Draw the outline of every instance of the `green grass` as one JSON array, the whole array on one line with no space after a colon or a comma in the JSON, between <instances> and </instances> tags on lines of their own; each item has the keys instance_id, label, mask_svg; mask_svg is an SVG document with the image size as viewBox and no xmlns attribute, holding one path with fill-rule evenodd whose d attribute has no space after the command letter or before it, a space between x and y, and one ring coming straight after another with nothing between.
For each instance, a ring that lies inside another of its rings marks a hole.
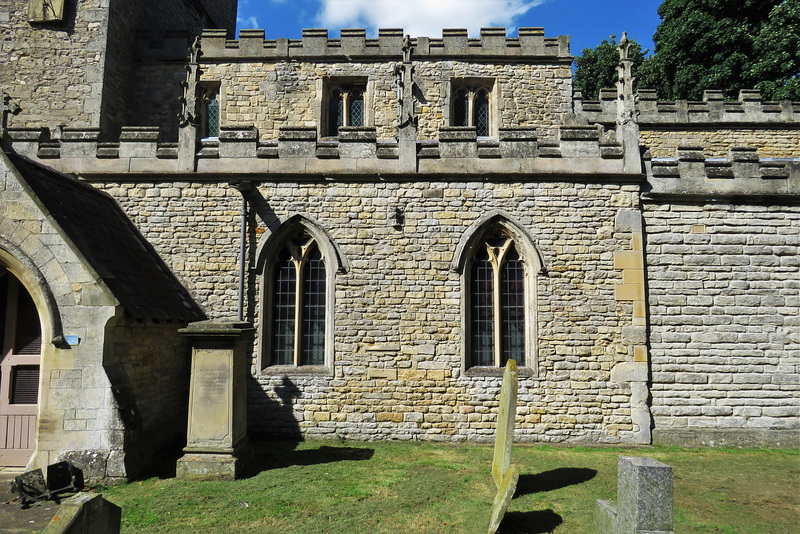
<instances>
[{"instance_id":1,"label":"green grass","mask_svg":"<svg viewBox=\"0 0 800 534\"><path fill-rule=\"evenodd\" d=\"M489 472L492 454L491 447L471 445L456 446L425 443L347 443L305 442L301 443L259 443L257 475L233 482L196 482L157 478L100 489L107 499L123 507L123 532L306 533L485 533L495 491ZM616 499L616 460L619 455L650 456L675 468L675 531L679 533L764 534L796 533L800 522L800 451L651 448L564 448L544 446L514 447L514 462L522 466L517 494L512 501L500 530L506 533L559 533L594 534L596 499Z\"/></svg>"}]
</instances>

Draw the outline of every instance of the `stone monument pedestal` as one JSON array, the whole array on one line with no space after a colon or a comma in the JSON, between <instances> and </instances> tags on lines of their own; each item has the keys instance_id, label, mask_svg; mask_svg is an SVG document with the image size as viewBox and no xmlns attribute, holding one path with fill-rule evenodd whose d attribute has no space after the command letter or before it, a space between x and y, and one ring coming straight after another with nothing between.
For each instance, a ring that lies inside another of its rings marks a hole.
<instances>
[{"instance_id":1,"label":"stone monument pedestal","mask_svg":"<svg viewBox=\"0 0 800 534\"><path fill-rule=\"evenodd\" d=\"M205 321L192 324L179 332L189 338L192 346L192 355L187 434L187 443L183 455L177 462L176 477L204 480L233 480L239 476L253 454L247 441L246 381L249 363L249 354L254 331L250 323L234 322Z\"/></svg>"}]
</instances>

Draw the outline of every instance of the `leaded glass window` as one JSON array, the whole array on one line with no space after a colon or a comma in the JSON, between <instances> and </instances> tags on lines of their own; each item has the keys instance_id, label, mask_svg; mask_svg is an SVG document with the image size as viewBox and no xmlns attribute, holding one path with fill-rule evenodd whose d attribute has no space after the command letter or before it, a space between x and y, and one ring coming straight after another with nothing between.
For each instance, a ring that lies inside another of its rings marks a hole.
<instances>
[{"instance_id":1,"label":"leaded glass window","mask_svg":"<svg viewBox=\"0 0 800 534\"><path fill-rule=\"evenodd\" d=\"M349 126L360 127L364 125L364 95L362 90L356 88L351 91L349 95L349 115L350 121Z\"/></svg>"},{"instance_id":2,"label":"leaded glass window","mask_svg":"<svg viewBox=\"0 0 800 534\"><path fill-rule=\"evenodd\" d=\"M469 361L471 366L502 366L510 359L514 359L518 365L525 365L525 267L513 240L503 233L493 233L482 240L474 250L469 271L469 343Z\"/></svg>"},{"instance_id":3,"label":"leaded glass window","mask_svg":"<svg viewBox=\"0 0 800 534\"><path fill-rule=\"evenodd\" d=\"M451 125L456 126L471 126L475 127L477 135L482 138L490 135L490 121L491 117L490 102L490 89L483 85L477 86L456 86L453 94L451 116Z\"/></svg>"},{"instance_id":4,"label":"leaded glass window","mask_svg":"<svg viewBox=\"0 0 800 534\"><path fill-rule=\"evenodd\" d=\"M326 270L323 257L315 241L307 233L302 233L286 241L271 269L272 283L271 306L271 360L273 365L311 365L320 366L324 364L326 307Z\"/></svg>"},{"instance_id":5,"label":"leaded glass window","mask_svg":"<svg viewBox=\"0 0 800 534\"><path fill-rule=\"evenodd\" d=\"M333 85L328 88L327 113L327 136L338 136L340 127L360 127L366 125L365 91L366 83L346 84Z\"/></svg>"},{"instance_id":6,"label":"leaded glass window","mask_svg":"<svg viewBox=\"0 0 800 534\"><path fill-rule=\"evenodd\" d=\"M203 112L204 114L204 137L219 137L220 117L220 108L217 90L215 89L209 89L204 92L203 97L204 108Z\"/></svg>"}]
</instances>

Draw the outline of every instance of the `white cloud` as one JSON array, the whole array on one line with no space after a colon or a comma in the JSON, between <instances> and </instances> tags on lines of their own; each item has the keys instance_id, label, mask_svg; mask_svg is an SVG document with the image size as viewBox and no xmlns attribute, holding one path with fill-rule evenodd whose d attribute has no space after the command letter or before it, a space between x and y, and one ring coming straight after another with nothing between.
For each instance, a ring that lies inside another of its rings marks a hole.
<instances>
[{"instance_id":1,"label":"white cloud","mask_svg":"<svg viewBox=\"0 0 800 534\"><path fill-rule=\"evenodd\" d=\"M548 0L321 0L321 6L317 21L321 27L336 28L366 28L372 35L380 28L403 28L406 34L418 36L441 37L443 28L466 28L471 36L478 36L481 27L502 27L513 28L515 19Z\"/></svg>"},{"instance_id":2,"label":"white cloud","mask_svg":"<svg viewBox=\"0 0 800 534\"><path fill-rule=\"evenodd\" d=\"M259 29L260 27L257 20L255 16L248 17L237 17L237 25L242 29Z\"/></svg>"}]
</instances>

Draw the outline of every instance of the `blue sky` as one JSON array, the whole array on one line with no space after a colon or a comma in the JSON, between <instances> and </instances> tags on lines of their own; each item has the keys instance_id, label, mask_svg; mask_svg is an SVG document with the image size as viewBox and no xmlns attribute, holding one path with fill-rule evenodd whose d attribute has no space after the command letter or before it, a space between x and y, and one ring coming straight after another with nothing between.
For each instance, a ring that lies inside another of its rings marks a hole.
<instances>
[{"instance_id":1,"label":"blue sky","mask_svg":"<svg viewBox=\"0 0 800 534\"><path fill-rule=\"evenodd\" d=\"M644 48L653 49L652 36L660 20L656 10L663 0L239 0L238 29L257 28L265 30L267 39L282 37L296 39L301 37L303 28L328 28L330 37L337 38L341 28L366 28L369 36L376 36L378 28L402 28L413 36L441 37L441 28L467 28L471 36L479 36L480 27L506 27L509 35L515 35L518 27L544 27L546 37L571 35L571 53L576 56L584 48L593 48L613 34L619 39L624 30Z\"/></svg>"}]
</instances>

